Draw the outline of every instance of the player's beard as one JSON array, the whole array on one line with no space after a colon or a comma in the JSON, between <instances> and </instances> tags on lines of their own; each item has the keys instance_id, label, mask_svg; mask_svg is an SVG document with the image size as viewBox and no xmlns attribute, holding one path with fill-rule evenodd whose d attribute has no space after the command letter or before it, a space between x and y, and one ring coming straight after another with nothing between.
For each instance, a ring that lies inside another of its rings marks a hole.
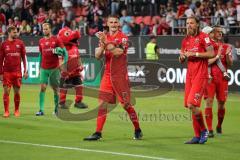
<instances>
[{"instance_id":1,"label":"player's beard","mask_svg":"<svg viewBox=\"0 0 240 160\"><path fill-rule=\"evenodd\" d=\"M197 29L195 28L187 28L187 35L193 36L196 35L197 31Z\"/></svg>"}]
</instances>

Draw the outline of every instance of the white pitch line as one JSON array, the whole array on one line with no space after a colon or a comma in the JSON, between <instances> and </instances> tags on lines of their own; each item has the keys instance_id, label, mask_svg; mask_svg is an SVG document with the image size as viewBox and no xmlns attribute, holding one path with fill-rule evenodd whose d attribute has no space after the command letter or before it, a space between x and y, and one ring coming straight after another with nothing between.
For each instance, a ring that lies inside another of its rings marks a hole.
<instances>
[{"instance_id":1,"label":"white pitch line","mask_svg":"<svg viewBox=\"0 0 240 160\"><path fill-rule=\"evenodd\" d=\"M140 158L150 159L157 160L173 160L175 159L171 159L159 157L155 157L142 155L132 154L117 152L105 151L101 150L87 149L80 148L74 147L55 146L55 145L38 144L22 142L15 141L1 140L0 139L0 143L10 144L14 144L25 145L41 147L52 148L61 149L70 150L74 150L86 152L91 152L107 154L123 156L133 157Z\"/></svg>"}]
</instances>

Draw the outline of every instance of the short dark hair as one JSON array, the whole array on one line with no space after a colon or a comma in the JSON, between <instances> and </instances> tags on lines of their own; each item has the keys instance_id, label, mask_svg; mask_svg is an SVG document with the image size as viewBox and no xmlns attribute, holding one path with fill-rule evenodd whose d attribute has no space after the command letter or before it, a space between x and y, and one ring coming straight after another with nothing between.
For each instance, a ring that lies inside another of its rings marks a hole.
<instances>
[{"instance_id":1,"label":"short dark hair","mask_svg":"<svg viewBox=\"0 0 240 160\"><path fill-rule=\"evenodd\" d=\"M150 40L155 39L156 39L156 36L152 35L150 36Z\"/></svg>"},{"instance_id":2,"label":"short dark hair","mask_svg":"<svg viewBox=\"0 0 240 160\"><path fill-rule=\"evenodd\" d=\"M13 32L11 31L18 29L14 26L9 26L7 30L8 33Z\"/></svg>"}]
</instances>

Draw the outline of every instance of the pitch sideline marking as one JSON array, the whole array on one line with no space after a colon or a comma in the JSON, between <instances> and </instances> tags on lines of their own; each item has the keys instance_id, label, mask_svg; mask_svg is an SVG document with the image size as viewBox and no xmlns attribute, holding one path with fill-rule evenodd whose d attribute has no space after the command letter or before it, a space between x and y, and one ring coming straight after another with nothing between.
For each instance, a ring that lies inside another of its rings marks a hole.
<instances>
[{"instance_id":1,"label":"pitch sideline marking","mask_svg":"<svg viewBox=\"0 0 240 160\"><path fill-rule=\"evenodd\" d=\"M2 140L0 140L0 143L10 144L14 144L25 145L41 147L52 148L61 149L70 150L74 150L86 152L91 152L107 154L116 155L132 157L143 158L147 159L160 160L175 160L173 159L164 158L160 157L156 157L141 155L125 153L117 152L105 151L101 150L87 149L80 148L74 147L68 147L52 145L40 144L30 143L14 141Z\"/></svg>"}]
</instances>

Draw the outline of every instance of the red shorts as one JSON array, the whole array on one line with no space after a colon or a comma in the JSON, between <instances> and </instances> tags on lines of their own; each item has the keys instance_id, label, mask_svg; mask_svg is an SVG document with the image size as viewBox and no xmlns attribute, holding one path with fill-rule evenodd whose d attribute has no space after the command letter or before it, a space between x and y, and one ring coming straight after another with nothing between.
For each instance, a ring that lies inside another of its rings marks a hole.
<instances>
[{"instance_id":1,"label":"red shorts","mask_svg":"<svg viewBox=\"0 0 240 160\"><path fill-rule=\"evenodd\" d=\"M213 99L216 93L216 97L218 101L226 101L228 94L228 81L223 78L224 77L220 78L219 77L217 78L213 77L212 81L207 86L207 96L208 98L212 98Z\"/></svg>"},{"instance_id":2,"label":"red shorts","mask_svg":"<svg viewBox=\"0 0 240 160\"><path fill-rule=\"evenodd\" d=\"M203 94L204 94L204 89L205 91L208 80L207 78L187 78L186 80L185 89L185 93L184 104L186 108L189 105L187 104L191 104L195 106L199 107L201 106L201 102Z\"/></svg>"},{"instance_id":3,"label":"red shorts","mask_svg":"<svg viewBox=\"0 0 240 160\"><path fill-rule=\"evenodd\" d=\"M21 85L22 78L22 74L19 72L4 72L3 75L3 86L5 86L12 87L10 86L20 87Z\"/></svg>"},{"instance_id":4,"label":"red shorts","mask_svg":"<svg viewBox=\"0 0 240 160\"><path fill-rule=\"evenodd\" d=\"M116 103L116 97L117 97L119 102L124 105L126 104L130 104L130 88L128 79L125 78L127 77L119 76L121 77L110 78L110 75L106 74L104 74L102 79L101 81L100 88L99 99L109 103L114 104Z\"/></svg>"}]
</instances>

